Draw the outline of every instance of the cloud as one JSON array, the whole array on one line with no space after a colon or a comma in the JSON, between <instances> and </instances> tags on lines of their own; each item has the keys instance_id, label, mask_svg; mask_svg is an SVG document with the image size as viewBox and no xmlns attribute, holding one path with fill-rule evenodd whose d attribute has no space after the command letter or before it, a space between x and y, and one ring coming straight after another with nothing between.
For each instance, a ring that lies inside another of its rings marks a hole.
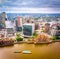
<instances>
[{"instance_id":1,"label":"cloud","mask_svg":"<svg viewBox=\"0 0 60 59\"><path fill-rule=\"evenodd\" d=\"M31 1L27 0L21 0L23 1L18 0L12 4L13 6L22 7L27 7L32 6L30 5L34 3L30 0Z\"/></svg>"},{"instance_id":2,"label":"cloud","mask_svg":"<svg viewBox=\"0 0 60 59\"><path fill-rule=\"evenodd\" d=\"M4 0L5 3L12 3L12 1L10 0Z\"/></svg>"},{"instance_id":3,"label":"cloud","mask_svg":"<svg viewBox=\"0 0 60 59\"><path fill-rule=\"evenodd\" d=\"M2 2L2 0L0 0L0 5Z\"/></svg>"},{"instance_id":4,"label":"cloud","mask_svg":"<svg viewBox=\"0 0 60 59\"><path fill-rule=\"evenodd\" d=\"M55 7L60 7L60 0L0 0L0 2L3 1L2 3L4 3L0 5L2 5L12 7L12 6L15 7L34 7L32 8L36 7L40 7L38 8L45 7L43 8L48 7L52 7L57 8Z\"/></svg>"},{"instance_id":5,"label":"cloud","mask_svg":"<svg viewBox=\"0 0 60 59\"><path fill-rule=\"evenodd\" d=\"M1 10L6 12L9 13L60 13L60 8L32 8L24 7L20 8L16 7L5 7ZM6 8L6 9L5 10L5 8Z\"/></svg>"},{"instance_id":6,"label":"cloud","mask_svg":"<svg viewBox=\"0 0 60 59\"><path fill-rule=\"evenodd\" d=\"M7 2L8 3L12 2L10 1L12 0L0 0L0 4L2 5Z\"/></svg>"},{"instance_id":7,"label":"cloud","mask_svg":"<svg viewBox=\"0 0 60 59\"><path fill-rule=\"evenodd\" d=\"M59 12L60 12L60 0L0 0L0 4L1 2L0 7L0 12L3 11L10 12L12 12L19 13L17 12L22 13L49 13L56 12L54 13ZM3 2L2 3L2 1L3 1Z\"/></svg>"},{"instance_id":8,"label":"cloud","mask_svg":"<svg viewBox=\"0 0 60 59\"><path fill-rule=\"evenodd\" d=\"M23 2L22 1L21 5L27 5L29 3Z\"/></svg>"},{"instance_id":9,"label":"cloud","mask_svg":"<svg viewBox=\"0 0 60 59\"><path fill-rule=\"evenodd\" d=\"M3 5L11 6L16 7L40 7L38 8L43 7L60 7L60 0L4 0L3 2L5 3Z\"/></svg>"}]
</instances>

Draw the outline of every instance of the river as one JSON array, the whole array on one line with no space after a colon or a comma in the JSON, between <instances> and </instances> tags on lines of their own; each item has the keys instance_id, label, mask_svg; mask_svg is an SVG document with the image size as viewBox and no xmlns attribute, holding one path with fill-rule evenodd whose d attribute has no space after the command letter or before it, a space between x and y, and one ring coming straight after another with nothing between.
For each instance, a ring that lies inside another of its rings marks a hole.
<instances>
[{"instance_id":1,"label":"river","mask_svg":"<svg viewBox=\"0 0 60 59\"><path fill-rule=\"evenodd\" d=\"M37 45L31 44L15 44L14 46L0 47L0 59L60 59L60 42L54 42L56 43L48 44L41 44ZM20 53L14 53L14 51L18 51L19 50L21 51L26 50L31 50L32 52L32 54L23 54L22 52Z\"/></svg>"}]
</instances>

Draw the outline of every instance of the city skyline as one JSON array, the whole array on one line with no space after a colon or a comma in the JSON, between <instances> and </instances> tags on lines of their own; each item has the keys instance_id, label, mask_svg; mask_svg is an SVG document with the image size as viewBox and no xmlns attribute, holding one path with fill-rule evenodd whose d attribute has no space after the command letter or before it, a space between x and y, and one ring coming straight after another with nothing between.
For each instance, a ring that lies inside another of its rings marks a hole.
<instances>
[{"instance_id":1,"label":"city skyline","mask_svg":"<svg viewBox=\"0 0 60 59\"><path fill-rule=\"evenodd\" d=\"M12 13L60 13L60 0L29 0L31 1L27 0L0 0L0 14L1 12Z\"/></svg>"}]
</instances>

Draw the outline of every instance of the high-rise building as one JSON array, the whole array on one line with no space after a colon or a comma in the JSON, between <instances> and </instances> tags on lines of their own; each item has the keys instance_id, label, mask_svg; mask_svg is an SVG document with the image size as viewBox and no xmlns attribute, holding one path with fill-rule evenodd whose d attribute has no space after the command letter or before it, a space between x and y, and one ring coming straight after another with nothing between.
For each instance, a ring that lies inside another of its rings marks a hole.
<instances>
[{"instance_id":1,"label":"high-rise building","mask_svg":"<svg viewBox=\"0 0 60 59\"><path fill-rule=\"evenodd\" d=\"M4 29L6 27L5 24L5 20L7 20L6 15L6 13L4 12L2 12L2 22Z\"/></svg>"},{"instance_id":2,"label":"high-rise building","mask_svg":"<svg viewBox=\"0 0 60 59\"><path fill-rule=\"evenodd\" d=\"M4 12L2 12L2 18L6 18L6 13Z\"/></svg>"},{"instance_id":3,"label":"high-rise building","mask_svg":"<svg viewBox=\"0 0 60 59\"><path fill-rule=\"evenodd\" d=\"M25 25L24 23L22 27L24 28L22 29L24 37L29 37L33 35L35 28L35 24L33 23L25 23Z\"/></svg>"},{"instance_id":4,"label":"high-rise building","mask_svg":"<svg viewBox=\"0 0 60 59\"><path fill-rule=\"evenodd\" d=\"M22 19L19 15L17 18L18 27L21 27L22 25Z\"/></svg>"},{"instance_id":5,"label":"high-rise building","mask_svg":"<svg viewBox=\"0 0 60 59\"><path fill-rule=\"evenodd\" d=\"M17 22L18 21L14 20L14 29L15 33L17 29Z\"/></svg>"},{"instance_id":6,"label":"high-rise building","mask_svg":"<svg viewBox=\"0 0 60 59\"><path fill-rule=\"evenodd\" d=\"M22 27L22 18L19 16L18 15L16 22L17 27L17 31L21 31Z\"/></svg>"}]
</instances>

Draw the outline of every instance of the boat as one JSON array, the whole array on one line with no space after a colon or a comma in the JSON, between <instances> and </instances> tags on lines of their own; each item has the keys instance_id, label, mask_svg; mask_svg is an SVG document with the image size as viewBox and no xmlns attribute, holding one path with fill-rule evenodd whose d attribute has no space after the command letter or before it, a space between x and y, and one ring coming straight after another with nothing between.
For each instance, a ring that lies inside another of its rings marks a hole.
<instances>
[{"instance_id":1,"label":"boat","mask_svg":"<svg viewBox=\"0 0 60 59\"><path fill-rule=\"evenodd\" d=\"M28 41L25 43L30 44L34 44L34 42L32 41Z\"/></svg>"},{"instance_id":2,"label":"boat","mask_svg":"<svg viewBox=\"0 0 60 59\"><path fill-rule=\"evenodd\" d=\"M54 42L52 41L48 41L50 42L34 42L34 44L49 44Z\"/></svg>"}]
</instances>

